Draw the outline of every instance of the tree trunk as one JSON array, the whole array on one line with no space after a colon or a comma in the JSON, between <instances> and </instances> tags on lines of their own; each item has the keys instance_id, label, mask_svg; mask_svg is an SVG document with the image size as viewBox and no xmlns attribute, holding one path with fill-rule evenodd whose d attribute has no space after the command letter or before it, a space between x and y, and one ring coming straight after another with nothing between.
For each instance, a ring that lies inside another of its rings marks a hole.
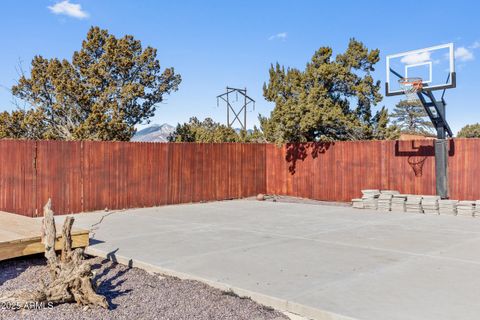
<instances>
[{"instance_id":1,"label":"tree trunk","mask_svg":"<svg viewBox=\"0 0 480 320\"><path fill-rule=\"evenodd\" d=\"M45 247L45 256L49 265L57 263L57 258L55 252L56 227L55 225L54 214L51 208L51 200L50 198L44 207L44 216L42 220L42 242Z\"/></svg>"},{"instance_id":2,"label":"tree trunk","mask_svg":"<svg viewBox=\"0 0 480 320\"><path fill-rule=\"evenodd\" d=\"M47 284L41 283L39 288L35 290L20 290L0 297L0 302L9 303L17 306L21 308L27 308L31 303L48 304L46 303L56 304L72 302L76 302L81 305L109 307L105 297L96 293L90 264L84 260L83 249L78 248L72 252L71 228L75 219L70 216L65 219L62 231L62 249L60 262L55 252L55 245L56 231L55 227L54 214L51 208L50 198L44 208L44 215L42 229L42 242L45 246L45 255L50 272L51 281Z\"/></svg>"}]
</instances>

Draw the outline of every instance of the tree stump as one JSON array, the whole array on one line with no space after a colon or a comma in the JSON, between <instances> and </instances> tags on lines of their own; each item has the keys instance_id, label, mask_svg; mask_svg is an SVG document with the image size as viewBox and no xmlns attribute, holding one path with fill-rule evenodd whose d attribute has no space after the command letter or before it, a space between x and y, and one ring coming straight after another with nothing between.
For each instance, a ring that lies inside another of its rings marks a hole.
<instances>
[{"instance_id":1,"label":"tree stump","mask_svg":"<svg viewBox=\"0 0 480 320\"><path fill-rule=\"evenodd\" d=\"M94 306L109 307L105 297L96 293L93 279L94 275L91 270L91 266L88 262L84 260L84 250L79 248L72 251L72 245L71 230L74 220L72 216L66 217L62 231L62 252L59 260L55 252L55 247L56 231L54 218L54 214L51 208L51 202L50 198L44 208L44 215L42 227L42 242L45 246L45 256L50 273L50 282L47 284L41 282L39 288L35 290L24 290L16 291L0 297L0 302L17 306L20 308L26 308L30 305L35 304L45 305L49 304L54 305L64 303L76 302L81 305Z\"/></svg>"}]
</instances>

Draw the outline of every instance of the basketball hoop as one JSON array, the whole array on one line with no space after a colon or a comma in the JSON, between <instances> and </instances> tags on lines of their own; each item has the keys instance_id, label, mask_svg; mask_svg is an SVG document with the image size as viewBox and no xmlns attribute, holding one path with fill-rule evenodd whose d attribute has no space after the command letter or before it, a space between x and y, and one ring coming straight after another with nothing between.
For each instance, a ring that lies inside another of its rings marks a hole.
<instances>
[{"instance_id":1,"label":"basketball hoop","mask_svg":"<svg viewBox=\"0 0 480 320\"><path fill-rule=\"evenodd\" d=\"M422 78L416 77L413 77L409 78L402 78L398 80L400 86L406 96L408 101L410 102L414 102L418 100L418 98L417 93L422 90L423 86L423 83Z\"/></svg>"}]
</instances>

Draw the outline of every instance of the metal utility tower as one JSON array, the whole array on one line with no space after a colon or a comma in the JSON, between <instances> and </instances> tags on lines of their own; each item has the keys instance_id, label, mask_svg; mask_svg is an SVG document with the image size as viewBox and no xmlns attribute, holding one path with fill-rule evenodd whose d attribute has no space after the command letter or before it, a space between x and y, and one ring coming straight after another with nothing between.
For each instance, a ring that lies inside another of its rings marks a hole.
<instances>
[{"instance_id":1,"label":"metal utility tower","mask_svg":"<svg viewBox=\"0 0 480 320\"><path fill-rule=\"evenodd\" d=\"M255 102L252 98L247 95L247 89L245 88L243 89L233 88L226 86L226 92L222 94L217 96L217 106L219 106L219 99L223 100L226 104L227 116L227 123L228 127L232 127L236 120L240 125L241 129L246 131L247 125L247 105L253 102L253 110L255 107ZM243 98L243 106L237 112L230 102L234 101L230 99L234 93L237 102L239 93ZM232 112L234 116L232 121L230 121L230 112ZM242 122L241 115L243 111L243 120Z\"/></svg>"}]
</instances>

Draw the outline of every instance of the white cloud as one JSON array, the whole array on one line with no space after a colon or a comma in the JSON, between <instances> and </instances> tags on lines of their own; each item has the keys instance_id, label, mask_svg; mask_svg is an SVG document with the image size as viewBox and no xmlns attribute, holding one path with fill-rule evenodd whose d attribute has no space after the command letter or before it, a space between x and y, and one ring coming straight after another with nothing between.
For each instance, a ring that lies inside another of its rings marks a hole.
<instances>
[{"instance_id":1,"label":"white cloud","mask_svg":"<svg viewBox=\"0 0 480 320\"><path fill-rule=\"evenodd\" d=\"M84 19L89 17L89 14L85 11L83 11L80 4L78 4L70 3L69 0L64 0L64 1L56 3L56 4L52 6L48 6L48 9L53 13L59 15L65 15L76 18L80 19Z\"/></svg>"},{"instance_id":2,"label":"white cloud","mask_svg":"<svg viewBox=\"0 0 480 320\"><path fill-rule=\"evenodd\" d=\"M471 49L475 49L480 48L480 41L475 41L470 47Z\"/></svg>"},{"instance_id":3,"label":"white cloud","mask_svg":"<svg viewBox=\"0 0 480 320\"><path fill-rule=\"evenodd\" d=\"M454 54L456 59L463 62L474 60L474 56L472 51L464 47L458 47L457 49L456 47Z\"/></svg>"},{"instance_id":4,"label":"white cloud","mask_svg":"<svg viewBox=\"0 0 480 320\"><path fill-rule=\"evenodd\" d=\"M280 40L285 41L287 37L287 33L285 32L280 32L282 33L278 33L269 37L268 40L278 40L276 39Z\"/></svg>"},{"instance_id":5,"label":"white cloud","mask_svg":"<svg viewBox=\"0 0 480 320\"><path fill-rule=\"evenodd\" d=\"M423 52L421 53L411 54L401 58L401 62L406 64L408 65L420 63L428 61L432 60L431 59L430 54L431 56L430 52Z\"/></svg>"}]
</instances>

